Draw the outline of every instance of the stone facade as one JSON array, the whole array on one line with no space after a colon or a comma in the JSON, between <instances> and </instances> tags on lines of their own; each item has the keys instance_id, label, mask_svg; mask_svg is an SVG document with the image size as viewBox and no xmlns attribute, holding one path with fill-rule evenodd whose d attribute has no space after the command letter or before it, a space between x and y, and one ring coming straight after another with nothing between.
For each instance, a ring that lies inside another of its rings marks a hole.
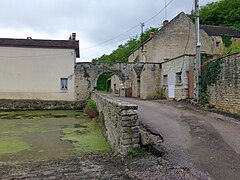
<instances>
[{"instance_id":1,"label":"stone facade","mask_svg":"<svg viewBox=\"0 0 240 180\"><path fill-rule=\"evenodd\" d=\"M4 99L0 99L0 110L56 110L79 109L83 109L85 106L86 105L86 101L52 101L34 100L14 100Z\"/></svg>"},{"instance_id":2,"label":"stone facade","mask_svg":"<svg viewBox=\"0 0 240 180\"><path fill-rule=\"evenodd\" d=\"M157 33L146 41L143 46L143 51L141 46L134 53L129 56L128 61L131 62L142 62L161 63L167 60L175 58L185 54L195 54L195 44L196 40L195 35L195 26L191 19L187 17L187 15L182 12L167 24L160 29ZM209 54L214 54L214 44L213 40L205 31L201 30L200 33L202 47L201 45L201 50Z\"/></svg>"},{"instance_id":3,"label":"stone facade","mask_svg":"<svg viewBox=\"0 0 240 180\"><path fill-rule=\"evenodd\" d=\"M160 96L160 86L161 64L157 63L145 63L143 66L142 71L140 77L140 98L143 99L158 99ZM136 79L135 80L136 82Z\"/></svg>"},{"instance_id":4,"label":"stone facade","mask_svg":"<svg viewBox=\"0 0 240 180\"><path fill-rule=\"evenodd\" d=\"M174 89L174 97L170 97L173 98L180 99L178 98L184 99L189 98L188 89L189 91L189 75L188 75L190 70L194 70L194 66L195 56L193 55L184 55L167 61L163 63L162 62L161 73L161 93L162 97L167 98L169 98L169 90L170 84L173 85ZM169 82L169 78L171 75L171 73L174 77L174 81L173 83Z\"/></svg>"},{"instance_id":5,"label":"stone facade","mask_svg":"<svg viewBox=\"0 0 240 180\"><path fill-rule=\"evenodd\" d=\"M117 75L122 85L129 77L129 73L131 72L131 66L126 63L91 63L85 62L83 63L76 63L75 66L75 100L78 100L87 99L90 97L90 93L94 90L96 89L97 84L97 80L100 75L105 72L111 72L116 75Z\"/></svg>"},{"instance_id":6,"label":"stone facade","mask_svg":"<svg viewBox=\"0 0 240 180\"><path fill-rule=\"evenodd\" d=\"M140 139L139 126L137 106L133 104L110 98L109 96L96 93L92 93L92 97L95 102L101 117L102 125L101 129L103 129L106 131L104 133L111 147L115 153L119 154L126 155L134 149L132 148L140 148Z\"/></svg>"},{"instance_id":7,"label":"stone facade","mask_svg":"<svg viewBox=\"0 0 240 180\"><path fill-rule=\"evenodd\" d=\"M97 80L100 75L105 72L112 72L114 75L114 77L118 76L118 80L112 79L112 85L117 84L115 88L120 90L120 95L125 96L127 91L132 91L132 97L139 97L142 99L147 99L159 97L160 83L160 67L161 67L159 63L77 63L75 66L75 100L85 100L89 98L92 91L96 89ZM121 83L124 86L120 86Z\"/></svg>"},{"instance_id":8,"label":"stone facade","mask_svg":"<svg viewBox=\"0 0 240 180\"><path fill-rule=\"evenodd\" d=\"M212 86L208 87L209 102L214 105L218 109L226 111L232 113L240 114L240 53L239 53L224 58L222 63L221 64L221 70L218 81Z\"/></svg>"}]
</instances>

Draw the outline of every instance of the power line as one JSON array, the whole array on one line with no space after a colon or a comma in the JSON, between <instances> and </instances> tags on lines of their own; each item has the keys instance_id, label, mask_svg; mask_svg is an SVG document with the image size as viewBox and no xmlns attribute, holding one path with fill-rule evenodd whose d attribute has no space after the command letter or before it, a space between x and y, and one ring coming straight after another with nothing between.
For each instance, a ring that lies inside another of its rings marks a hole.
<instances>
[{"instance_id":1,"label":"power line","mask_svg":"<svg viewBox=\"0 0 240 180\"><path fill-rule=\"evenodd\" d=\"M156 17L166 9L174 0L172 0L166 4L164 8L163 8L156 14L144 22L146 24L147 23Z\"/></svg>"},{"instance_id":2,"label":"power line","mask_svg":"<svg viewBox=\"0 0 240 180\"><path fill-rule=\"evenodd\" d=\"M116 43L128 40L132 38L137 38L138 36L138 35L142 32L138 31L131 36L126 36L120 39L121 40L115 40L117 41L110 42L106 44L107 43L103 43L95 47L101 47ZM82 48L81 51L87 51L91 49L92 48Z\"/></svg>"},{"instance_id":3,"label":"power line","mask_svg":"<svg viewBox=\"0 0 240 180\"><path fill-rule=\"evenodd\" d=\"M94 48L106 43L118 38L132 30L133 30L139 26L139 24L136 25L124 32L112 38L97 44L89 47L83 48L80 50L85 50ZM156 14L144 22L142 23L145 24L147 23L156 17L165 10L166 10L166 8L175 0L171 0L171 1L167 3L165 1L165 5L164 8L163 8ZM140 24L141 26L141 23Z\"/></svg>"},{"instance_id":4,"label":"power line","mask_svg":"<svg viewBox=\"0 0 240 180\"><path fill-rule=\"evenodd\" d=\"M81 48L84 50L96 47L106 43L113 40L118 38L125 34L126 33L132 30L133 30L139 26L139 24L136 25L124 32L108 40L104 41L100 43L86 48Z\"/></svg>"}]
</instances>

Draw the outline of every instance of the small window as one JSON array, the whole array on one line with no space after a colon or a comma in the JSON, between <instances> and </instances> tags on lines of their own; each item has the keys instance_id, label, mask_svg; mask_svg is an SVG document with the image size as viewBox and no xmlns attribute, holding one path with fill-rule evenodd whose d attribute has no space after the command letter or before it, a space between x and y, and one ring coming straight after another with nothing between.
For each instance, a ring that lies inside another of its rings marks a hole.
<instances>
[{"instance_id":1,"label":"small window","mask_svg":"<svg viewBox=\"0 0 240 180\"><path fill-rule=\"evenodd\" d=\"M182 85L182 78L181 77L182 73L180 72L178 73L176 73L176 85Z\"/></svg>"},{"instance_id":2,"label":"small window","mask_svg":"<svg viewBox=\"0 0 240 180\"><path fill-rule=\"evenodd\" d=\"M216 47L220 47L220 42L218 40L216 43Z\"/></svg>"},{"instance_id":3,"label":"small window","mask_svg":"<svg viewBox=\"0 0 240 180\"><path fill-rule=\"evenodd\" d=\"M60 80L61 86L61 90L67 90L68 88L68 78L61 78Z\"/></svg>"},{"instance_id":4,"label":"small window","mask_svg":"<svg viewBox=\"0 0 240 180\"><path fill-rule=\"evenodd\" d=\"M168 75L164 75L163 78L163 85L167 86L168 84Z\"/></svg>"}]
</instances>

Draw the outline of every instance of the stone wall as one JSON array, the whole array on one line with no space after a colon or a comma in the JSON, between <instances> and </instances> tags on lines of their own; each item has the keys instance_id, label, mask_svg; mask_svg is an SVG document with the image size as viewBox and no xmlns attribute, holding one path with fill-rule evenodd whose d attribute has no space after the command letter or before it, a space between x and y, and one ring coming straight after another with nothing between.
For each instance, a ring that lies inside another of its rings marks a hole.
<instances>
[{"instance_id":1,"label":"stone wall","mask_svg":"<svg viewBox=\"0 0 240 180\"><path fill-rule=\"evenodd\" d=\"M62 110L71 109L82 109L85 107L86 103L85 101L52 101L34 100L14 100L4 99L0 99L0 110L59 110L64 109Z\"/></svg>"},{"instance_id":2,"label":"stone wall","mask_svg":"<svg viewBox=\"0 0 240 180\"><path fill-rule=\"evenodd\" d=\"M143 99L158 99L160 96L160 84L161 70L161 64L155 63L157 64L149 63L145 63L143 67L140 79L140 98Z\"/></svg>"},{"instance_id":3,"label":"stone wall","mask_svg":"<svg viewBox=\"0 0 240 180\"><path fill-rule=\"evenodd\" d=\"M194 68L194 62L195 56L193 55L184 55L167 61L163 63L162 63L161 82L161 93L164 98L169 98L168 95L168 86L169 84L168 79L171 74L175 75L176 77L178 72L181 76L181 81L180 83L175 79L174 85L175 89L175 97L173 98L180 99L178 98L185 99L189 97L188 90L189 85L188 82L188 74L189 70L193 70ZM164 80L164 78L167 78L167 80Z\"/></svg>"},{"instance_id":4,"label":"stone wall","mask_svg":"<svg viewBox=\"0 0 240 180\"><path fill-rule=\"evenodd\" d=\"M96 104L99 112L101 125L101 129L106 130L103 133L106 137L111 147L115 153L119 154L126 155L133 150L133 148L140 148L140 140L139 125L137 112L138 106L133 104L129 104L129 103L114 99L107 95L103 95L98 93L92 93L92 97Z\"/></svg>"},{"instance_id":5,"label":"stone wall","mask_svg":"<svg viewBox=\"0 0 240 180\"><path fill-rule=\"evenodd\" d=\"M218 109L226 111L232 113L240 114L240 53L239 53L224 58L222 63L221 64L221 71L217 82L212 86L208 87L209 102L214 105Z\"/></svg>"}]
</instances>

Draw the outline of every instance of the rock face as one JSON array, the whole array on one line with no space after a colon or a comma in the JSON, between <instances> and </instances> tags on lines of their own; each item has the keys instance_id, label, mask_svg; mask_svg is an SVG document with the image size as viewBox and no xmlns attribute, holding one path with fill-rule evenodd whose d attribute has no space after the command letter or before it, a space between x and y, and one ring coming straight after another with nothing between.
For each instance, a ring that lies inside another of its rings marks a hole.
<instances>
[{"instance_id":1,"label":"rock face","mask_svg":"<svg viewBox=\"0 0 240 180\"><path fill-rule=\"evenodd\" d=\"M135 148L140 148L140 141L139 124L137 112L138 106L133 104L110 98L109 96L96 93L93 93L92 97L96 104L100 115L100 120L99 120L101 128L112 149L113 149L116 154L126 155L130 152Z\"/></svg>"},{"instance_id":2,"label":"rock face","mask_svg":"<svg viewBox=\"0 0 240 180\"><path fill-rule=\"evenodd\" d=\"M162 141L163 143L163 139L160 135L154 134L149 131L143 126L141 124L140 129L141 145L145 146L150 145L161 145Z\"/></svg>"}]
</instances>

